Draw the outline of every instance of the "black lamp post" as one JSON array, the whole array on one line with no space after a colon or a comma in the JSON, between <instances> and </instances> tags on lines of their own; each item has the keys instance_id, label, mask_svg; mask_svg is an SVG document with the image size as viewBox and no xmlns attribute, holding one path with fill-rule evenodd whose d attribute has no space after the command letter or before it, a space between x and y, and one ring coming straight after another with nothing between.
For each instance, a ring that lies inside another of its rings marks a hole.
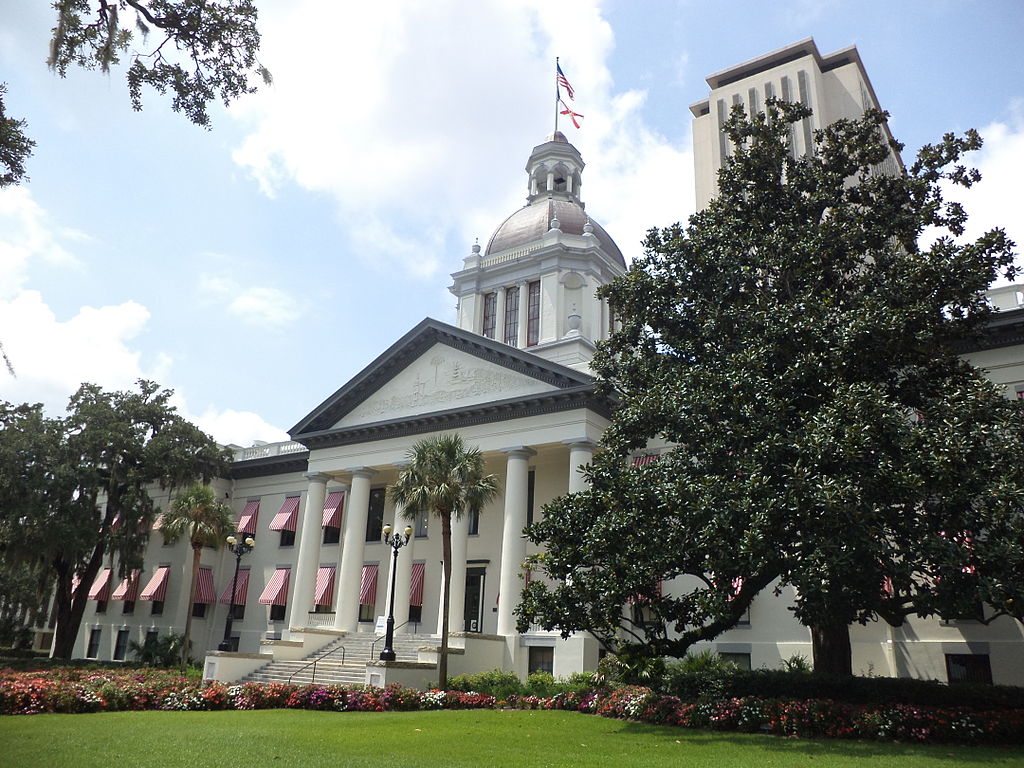
<instances>
[{"instance_id":1,"label":"black lamp post","mask_svg":"<svg viewBox=\"0 0 1024 768\"><path fill-rule=\"evenodd\" d=\"M231 651L231 633L237 590L239 569L241 557L253 549L255 542L250 535L240 542L233 534L226 539L229 549L236 555L236 565L232 585L231 598L227 615L224 636L218 647L220 651Z\"/></svg>"},{"instance_id":2,"label":"black lamp post","mask_svg":"<svg viewBox=\"0 0 1024 768\"><path fill-rule=\"evenodd\" d=\"M393 649L394 631L394 607L397 558L399 550L408 543L413 532L412 526L406 526L403 533L393 532L392 526L386 525L383 529L383 542L392 548L391 580L386 630L385 645L379 656L381 661L393 661L397 658Z\"/></svg>"}]
</instances>

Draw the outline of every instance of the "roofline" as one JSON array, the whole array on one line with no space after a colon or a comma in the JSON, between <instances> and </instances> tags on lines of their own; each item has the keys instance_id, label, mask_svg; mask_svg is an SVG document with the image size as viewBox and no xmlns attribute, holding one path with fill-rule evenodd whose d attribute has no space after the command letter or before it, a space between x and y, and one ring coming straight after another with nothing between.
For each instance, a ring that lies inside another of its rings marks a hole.
<instances>
[{"instance_id":1,"label":"roofline","mask_svg":"<svg viewBox=\"0 0 1024 768\"><path fill-rule=\"evenodd\" d=\"M544 382L563 390L592 385L595 380L592 376L554 362L548 361L531 353L430 318L425 318L386 350L342 387L332 394L288 431L293 440L305 444L304 434L315 434L325 429L323 425L325 420L333 425L349 411L343 407L343 402L353 398L362 402L394 375L412 362L417 355L401 355L401 351L409 349L416 352L438 342L445 343L454 348L473 353L482 351L485 357L497 364Z\"/></svg>"}]
</instances>

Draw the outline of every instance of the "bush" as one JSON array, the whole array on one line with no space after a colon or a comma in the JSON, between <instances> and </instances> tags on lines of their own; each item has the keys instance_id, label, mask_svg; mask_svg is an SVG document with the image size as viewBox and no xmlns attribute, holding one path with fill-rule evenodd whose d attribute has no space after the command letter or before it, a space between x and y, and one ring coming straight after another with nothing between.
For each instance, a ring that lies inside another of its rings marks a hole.
<instances>
[{"instance_id":1,"label":"bush","mask_svg":"<svg viewBox=\"0 0 1024 768\"><path fill-rule=\"evenodd\" d=\"M472 674L461 675L448 680L448 690L489 694L500 700L505 700L526 694L524 687L515 673L495 669L488 671Z\"/></svg>"}]
</instances>

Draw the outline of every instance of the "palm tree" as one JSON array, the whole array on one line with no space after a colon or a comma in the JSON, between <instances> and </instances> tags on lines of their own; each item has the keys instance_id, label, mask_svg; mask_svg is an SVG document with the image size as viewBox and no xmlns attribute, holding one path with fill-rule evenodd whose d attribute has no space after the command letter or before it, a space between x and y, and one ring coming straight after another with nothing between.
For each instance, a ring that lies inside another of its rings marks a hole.
<instances>
[{"instance_id":1,"label":"palm tree","mask_svg":"<svg viewBox=\"0 0 1024 768\"><path fill-rule=\"evenodd\" d=\"M407 454L408 464L399 474L397 482L389 487L389 496L395 503L403 505L405 517L412 519L419 513L432 514L440 519L442 534L443 596L441 640L439 670L439 688L446 689L451 577L451 520L467 513L474 514L497 495L498 486L495 474L484 475L483 456L478 448L466 448L458 433L424 439L416 443Z\"/></svg>"},{"instance_id":2,"label":"palm tree","mask_svg":"<svg viewBox=\"0 0 1024 768\"><path fill-rule=\"evenodd\" d=\"M163 519L160 530L167 542L174 542L183 536L187 536L193 551L191 586L180 660L182 674L186 671L191 642L192 610L195 600L203 546L208 546L219 549L234 530L233 516L229 507L217 499L212 489L208 486L196 483L186 488L177 495Z\"/></svg>"}]
</instances>

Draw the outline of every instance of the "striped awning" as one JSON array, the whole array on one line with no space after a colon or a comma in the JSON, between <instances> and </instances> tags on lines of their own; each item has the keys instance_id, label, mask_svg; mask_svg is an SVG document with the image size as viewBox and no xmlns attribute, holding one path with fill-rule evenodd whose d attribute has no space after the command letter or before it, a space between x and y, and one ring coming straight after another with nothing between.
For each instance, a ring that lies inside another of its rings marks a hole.
<instances>
[{"instance_id":1,"label":"striped awning","mask_svg":"<svg viewBox=\"0 0 1024 768\"><path fill-rule=\"evenodd\" d=\"M89 590L88 598L92 600L105 601L110 600L110 586L111 568L106 568L99 574Z\"/></svg>"},{"instance_id":2,"label":"striped awning","mask_svg":"<svg viewBox=\"0 0 1024 768\"><path fill-rule=\"evenodd\" d=\"M362 571L360 589L360 605L375 605L376 600L378 564L363 565Z\"/></svg>"},{"instance_id":3,"label":"striped awning","mask_svg":"<svg viewBox=\"0 0 1024 768\"><path fill-rule=\"evenodd\" d=\"M275 531L280 531L284 530L295 532L297 523L300 497L299 496L286 498L280 509L271 522L268 530Z\"/></svg>"},{"instance_id":4,"label":"striped awning","mask_svg":"<svg viewBox=\"0 0 1024 768\"><path fill-rule=\"evenodd\" d=\"M321 566L318 570L315 589L315 595L314 604L318 606L329 606L333 605L333 596L336 566Z\"/></svg>"},{"instance_id":5,"label":"striped awning","mask_svg":"<svg viewBox=\"0 0 1024 768\"><path fill-rule=\"evenodd\" d=\"M166 597L167 585L169 577L170 566L160 566L151 578L139 596L139 600L146 601L164 601Z\"/></svg>"},{"instance_id":6,"label":"striped awning","mask_svg":"<svg viewBox=\"0 0 1024 768\"><path fill-rule=\"evenodd\" d=\"M286 605L289 582L290 568L277 568L259 598L259 603L269 605Z\"/></svg>"},{"instance_id":7,"label":"striped awning","mask_svg":"<svg viewBox=\"0 0 1024 768\"><path fill-rule=\"evenodd\" d=\"M236 528L239 533L243 533L251 535L255 535L260 504L259 500L247 502L237 522Z\"/></svg>"},{"instance_id":8,"label":"striped awning","mask_svg":"<svg viewBox=\"0 0 1024 768\"><path fill-rule=\"evenodd\" d=\"M163 523L164 515L162 514L158 514L152 523L151 530L156 531L161 529Z\"/></svg>"},{"instance_id":9,"label":"striped awning","mask_svg":"<svg viewBox=\"0 0 1024 768\"><path fill-rule=\"evenodd\" d=\"M342 512L344 504L345 495L345 491L333 491L327 495L324 505L323 512L322 527L341 527Z\"/></svg>"},{"instance_id":10,"label":"striped awning","mask_svg":"<svg viewBox=\"0 0 1024 768\"><path fill-rule=\"evenodd\" d=\"M141 569L135 569L129 576L122 580L118 587L114 591L111 597L112 600L136 601L138 599L139 585L141 574Z\"/></svg>"},{"instance_id":11,"label":"striped awning","mask_svg":"<svg viewBox=\"0 0 1024 768\"><path fill-rule=\"evenodd\" d=\"M234 603L237 605L244 605L246 601L250 570L248 569L239 569L237 576L237 589L235 586L234 574L222 594L219 602L222 604L229 604L232 599L232 592L234 588L236 592Z\"/></svg>"},{"instance_id":12,"label":"striped awning","mask_svg":"<svg viewBox=\"0 0 1024 768\"><path fill-rule=\"evenodd\" d=\"M201 567L199 571L196 586L195 598L194 603L212 604L216 602L216 598L212 568Z\"/></svg>"},{"instance_id":13,"label":"striped awning","mask_svg":"<svg viewBox=\"0 0 1024 768\"><path fill-rule=\"evenodd\" d=\"M658 454L650 454L648 455L640 456L633 458L633 466L640 466L650 464L659 460L661 456Z\"/></svg>"},{"instance_id":14,"label":"striped awning","mask_svg":"<svg viewBox=\"0 0 1024 768\"><path fill-rule=\"evenodd\" d=\"M423 602L423 597L425 574L425 563L419 562L412 565L410 589L410 597L409 599L410 605L422 606Z\"/></svg>"}]
</instances>

